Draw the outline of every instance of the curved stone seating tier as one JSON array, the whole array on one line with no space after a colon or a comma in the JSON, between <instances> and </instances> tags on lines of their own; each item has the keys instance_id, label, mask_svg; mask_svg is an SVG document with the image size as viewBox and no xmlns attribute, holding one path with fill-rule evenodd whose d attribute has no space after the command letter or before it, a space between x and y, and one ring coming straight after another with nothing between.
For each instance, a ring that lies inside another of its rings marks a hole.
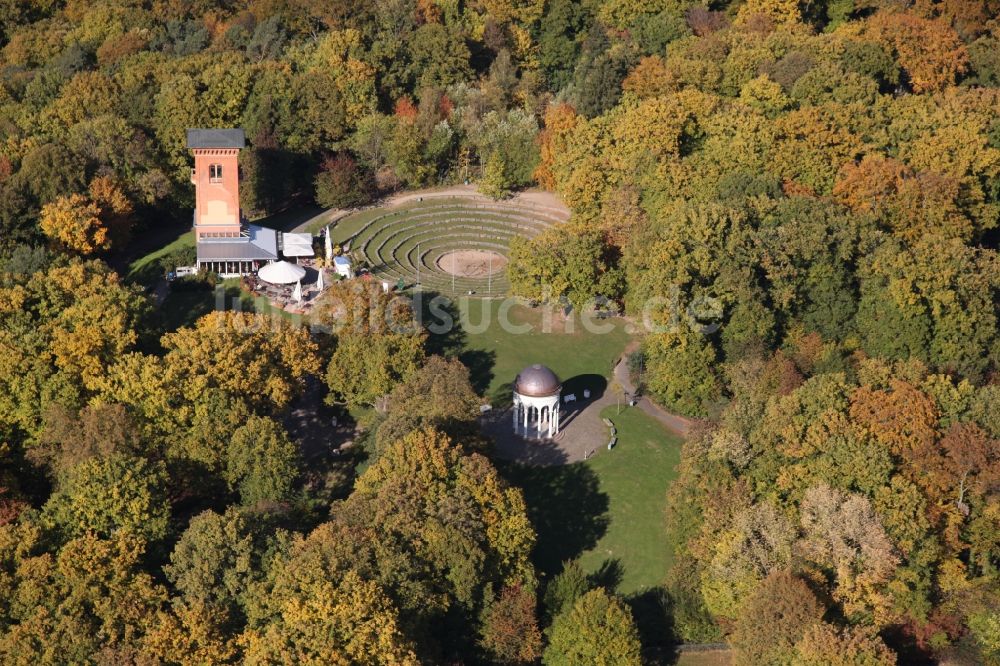
<instances>
[{"instance_id":1,"label":"curved stone seating tier","mask_svg":"<svg viewBox=\"0 0 1000 666\"><path fill-rule=\"evenodd\" d=\"M437 265L441 257L454 250L469 249L491 250L500 253L505 249L504 245L478 241L457 241L457 242L429 248L422 248L419 256L406 255L409 261L400 264L409 272L413 272L418 264L421 275L429 275L433 273L439 273L451 281L451 274ZM473 282L487 281L488 277L470 277L466 278L456 277L460 280L464 279ZM498 267L494 275L494 280L505 271L505 267Z\"/></svg>"},{"instance_id":2,"label":"curved stone seating tier","mask_svg":"<svg viewBox=\"0 0 1000 666\"><path fill-rule=\"evenodd\" d=\"M427 250L422 250L420 256L415 258L415 262L419 265L421 272L425 271L435 271L440 272L446 275L450 278L451 274L438 266L438 261L454 249L463 249L463 247L471 249L493 250L499 254L503 251L503 246L486 243L469 243L466 245L460 244L443 247L431 248ZM505 272L505 263L503 267L498 267L494 274L494 278L501 272ZM485 281L488 278L469 277L468 280L473 281L481 280Z\"/></svg>"},{"instance_id":3,"label":"curved stone seating tier","mask_svg":"<svg viewBox=\"0 0 1000 666\"><path fill-rule=\"evenodd\" d=\"M383 275L391 272L395 275L416 279L418 273L424 283L436 275L446 279L450 284L452 275L438 267L437 262L441 256L453 250L468 249L491 250L503 255L509 246L505 243L476 236L461 238L451 237L437 241L431 240L420 244L420 254L416 257L417 245L412 245L402 254L398 255L391 261L385 261L373 272L377 275ZM456 277L456 280L477 283L487 281L488 277ZM492 281L496 282L498 277L505 271L499 267Z\"/></svg>"},{"instance_id":4,"label":"curved stone seating tier","mask_svg":"<svg viewBox=\"0 0 1000 666\"><path fill-rule=\"evenodd\" d=\"M442 256L454 250L463 248L493 250L501 253L506 247L499 243L488 243L478 239L456 240L448 239L450 242L429 246L421 246L420 257L414 257L415 247L407 255L393 266L375 272L380 276L392 274L395 278L402 277L409 282L415 281L419 274L421 284L427 285L438 283L452 285L452 275L438 267L437 262ZM465 277L455 276L455 285L467 285L478 290L488 282L489 277ZM498 268L494 274L492 280L494 286L507 285L505 268Z\"/></svg>"},{"instance_id":5,"label":"curved stone seating tier","mask_svg":"<svg viewBox=\"0 0 1000 666\"><path fill-rule=\"evenodd\" d=\"M514 235L502 229L481 229L473 227L466 227L462 228L453 228L445 237L432 230L425 230L419 233L405 235L396 239L392 245L382 245L371 252L365 253L371 264L384 263L389 259L399 260L399 255L422 243L430 241L438 241L443 238L450 239L481 239L485 242L501 242L502 253L505 254Z\"/></svg>"},{"instance_id":6,"label":"curved stone seating tier","mask_svg":"<svg viewBox=\"0 0 1000 666\"><path fill-rule=\"evenodd\" d=\"M455 277L437 265L438 260L449 251L466 248L488 250L507 256L511 240L516 237L534 237L554 224L567 219L565 212L550 208L519 203L498 203L488 199L442 198L399 209L388 210L365 222L349 239L352 248L360 253L372 266L371 271L376 278L392 282L403 281L411 285L419 279L422 287L430 290L483 293L488 287L491 294L502 294L510 287L505 268L499 268L491 277Z\"/></svg>"},{"instance_id":7,"label":"curved stone seating tier","mask_svg":"<svg viewBox=\"0 0 1000 666\"><path fill-rule=\"evenodd\" d=\"M464 215L460 216L456 215L445 218L434 216L421 216L407 219L405 224L387 224L370 235L363 238L356 237L351 246L360 249L367 254L371 243L384 240L400 234L404 231L416 228L433 228L438 234L455 226L471 224L485 228L499 228L509 230L513 233L533 237L548 227L539 226L537 222L518 219L488 218Z\"/></svg>"},{"instance_id":8,"label":"curved stone seating tier","mask_svg":"<svg viewBox=\"0 0 1000 666\"><path fill-rule=\"evenodd\" d=\"M403 218L412 217L416 214L426 214L439 215L448 211L491 211L504 216L516 211L522 214L524 218L546 222L546 226L569 219L563 212L545 208L534 208L520 203L502 204L490 201L484 202L472 199L460 199L456 198L440 203L436 202L388 211L371 219L352 235L351 240L365 234L372 226L380 226L383 221L393 218Z\"/></svg>"},{"instance_id":9,"label":"curved stone seating tier","mask_svg":"<svg viewBox=\"0 0 1000 666\"><path fill-rule=\"evenodd\" d=\"M458 232L443 238L431 236L421 236L410 239L406 242L399 245L390 253L386 255L378 255L384 264L386 258L412 265L413 261L412 255L415 250L453 246L467 248L479 245L505 255L509 248L510 237L499 235L476 232Z\"/></svg>"},{"instance_id":10,"label":"curved stone seating tier","mask_svg":"<svg viewBox=\"0 0 1000 666\"><path fill-rule=\"evenodd\" d=\"M480 220L471 218L443 221L425 222L397 229L390 229L383 235L374 236L363 243L359 249L371 261L382 255L383 251L392 240L401 238L403 242L418 235L427 235L434 238L442 237L442 231L447 236L472 230L497 235L512 237L517 235L531 237L538 235L535 230L523 225L479 224ZM377 240L377 244L373 248L371 244Z\"/></svg>"},{"instance_id":11,"label":"curved stone seating tier","mask_svg":"<svg viewBox=\"0 0 1000 666\"><path fill-rule=\"evenodd\" d=\"M527 229L533 229L537 234L552 225L548 222L519 215L476 214L467 210L444 210L434 213L423 212L405 217L387 218L380 219L377 225L373 224L367 225L365 229L353 235L350 240L352 247L358 248L359 244L363 245L389 230L411 226L424 222L439 225L446 225L448 221L461 219L472 220L481 220L485 223L499 224L505 226L518 226Z\"/></svg>"},{"instance_id":12,"label":"curved stone seating tier","mask_svg":"<svg viewBox=\"0 0 1000 666\"><path fill-rule=\"evenodd\" d=\"M447 240L462 241L471 240L489 244L495 247L505 255L511 241L517 234L508 229L493 227L483 227L475 225L452 226L447 233L443 235L438 228L427 228L408 231L383 240L374 247L369 247L364 253L366 257L373 265L384 264L392 260L399 261L404 260L403 256L422 244L432 243L436 246ZM463 242L463 246L470 244Z\"/></svg>"}]
</instances>

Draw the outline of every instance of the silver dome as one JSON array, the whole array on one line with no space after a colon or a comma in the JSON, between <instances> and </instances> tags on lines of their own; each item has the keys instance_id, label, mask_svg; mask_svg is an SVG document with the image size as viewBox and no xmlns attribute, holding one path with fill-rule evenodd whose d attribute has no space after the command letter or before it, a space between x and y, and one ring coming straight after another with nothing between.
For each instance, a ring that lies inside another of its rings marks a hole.
<instances>
[{"instance_id":1,"label":"silver dome","mask_svg":"<svg viewBox=\"0 0 1000 666\"><path fill-rule=\"evenodd\" d=\"M534 397L546 397L558 393L561 389L561 385L557 376L548 368L540 364L535 364L526 368L519 373L514 383L514 391L523 396Z\"/></svg>"}]
</instances>

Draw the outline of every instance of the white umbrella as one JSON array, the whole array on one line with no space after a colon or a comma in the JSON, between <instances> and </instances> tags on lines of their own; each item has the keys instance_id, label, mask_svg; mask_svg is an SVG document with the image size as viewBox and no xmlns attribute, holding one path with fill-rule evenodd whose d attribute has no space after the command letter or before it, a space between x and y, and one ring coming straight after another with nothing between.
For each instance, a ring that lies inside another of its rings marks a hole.
<instances>
[{"instance_id":1,"label":"white umbrella","mask_svg":"<svg viewBox=\"0 0 1000 666\"><path fill-rule=\"evenodd\" d=\"M301 303L302 299L302 288L301 281L296 282L296 286L293 293L293 297L297 302Z\"/></svg>"},{"instance_id":2,"label":"white umbrella","mask_svg":"<svg viewBox=\"0 0 1000 666\"><path fill-rule=\"evenodd\" d=\"M318 277L317 286L319 291L321 292L325 289L324 279L324 275L325 269L322 267L318 267Z\"/></svg>"},{"instance_id":3,"label":"white umbrella","mask_svg":"<svg viewBox=\"0 0 1000 666\"><path fill-rule=\"evenodd\" d=\"M325 247L325 257L327 262L331 262L333 253L330 230L329 226L324 227Z\"/></svg>"},{"instance_id":4,"label":"white umbrella","mask_svg":"<svg viewBox=\"0 0 1000 666\"><path fill-rule=\"evenodd\" d=\"M260 279L273 284L291 284L299 281L305 276L306 272L304 268L295 264L285 261L276 261L265 266L258 271L258 276Z\"/></svg>"}]
</instances>

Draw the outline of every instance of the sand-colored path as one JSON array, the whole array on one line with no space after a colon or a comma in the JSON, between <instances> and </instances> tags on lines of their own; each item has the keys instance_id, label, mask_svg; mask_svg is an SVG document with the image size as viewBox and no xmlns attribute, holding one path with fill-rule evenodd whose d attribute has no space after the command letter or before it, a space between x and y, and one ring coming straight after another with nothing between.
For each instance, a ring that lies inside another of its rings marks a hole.
<instances>
[{"instance_id":1,"label":"sand-colored path","mask_svg":"<svg viewBox=\"0 0 1000 666\"><path fill-rule=\"evenodd\" d=\"M529 464L548 465L565 464L585 460L607 444L611 433L600 415L605 408L618 405L623 409L639 409L660 423L668 430L682 437L688 434L696 421L668 411L645 396L639 396L634 407L629 407L611 390L594 387L594 395L589 401L577 394L577 401L562 405L562 430L553 440L526 439L513 433L512 414L509 409L497 410L483 419L482 426L484 431L495 439L499 457ZM638 343L633 341L614 367L614 378L628 396L634 396L636 391L628 371L626 358L629 352L637 348Z\"/></svg>"},{"instance_id":2,"label":"sand-colored path","mask_svg":"<svg viewBox=\"0 0 1000 666\"><path fill-rule=\"evenodd\" d=\"M695 421L686 417L672 413L643 395L638 397L636 407L657 420L669 430L683 437L687 435ZM628 346L616 365L614 369L615 378L629 396L635 395L636 389L631 379L626 360L628 354L638 348L638 342L633 342Z\"/></svg>"},{"instance_id":3,"label":"sand-colored path","mask_svg":"<svg viewBox=\"0 0 1000 666\"><path fill-rule=\"evenodd\" d=\"M402 192L388 196L376 203L371 207L386 208L394 208L409 202L430 198L457 197L493 201L479 193L475 185L458 185ZM544 209L562 218L568 218L571 212L556 194L541 190L530 190L517 193L507 200L512 203ZM330 223L358 211L356 209L330 209L300 223L290 231L305 232Z\"/></svg>"}]
</instances>

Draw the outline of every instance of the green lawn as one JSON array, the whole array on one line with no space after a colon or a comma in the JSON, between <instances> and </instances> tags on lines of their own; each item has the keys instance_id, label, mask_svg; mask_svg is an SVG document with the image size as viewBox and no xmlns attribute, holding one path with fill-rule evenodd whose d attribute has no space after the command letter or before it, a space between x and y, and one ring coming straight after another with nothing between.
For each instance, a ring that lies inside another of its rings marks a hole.
<instances>
[{"instance_id":1,"label":"green lawn","mask_svg":"<svg viewBox=\"0 0 1000 666\"><path fill-rule=\"evenodd\" d=\"M619 415L615 407L609 407L601 414L615 422L619 440L614 450L601 449L597 455L584 463L597 475L600 491L608 496L608 519L607 530L594 547L582 555L581 564L586 571L594 572L611 567L621 571L617 589L621 594L632 595L663 584L667 572L672 562L672 549L667 538L665 515L667 490L677 475L682 440L664 429L658 422L638 409L623 408Z\"/></svg>"},{"instance_id":2,"label":"green lawn","mask_svg":"<svg viewBox=\"0 0 1000 666\"><path fill-rule=\"evenodd\" d=\"M176 251L195 247L194 232L190 231L183 234L172 242L156 250L137 259L130 264L126 277L129 281L147 285L151 285L163 276L163 270L159 263L161 259Z\"/></svg>"},{"instance_id":3,"label":"green lawn","mask_svg":"<svg viewBox=\"0 0 1000 666\"><path fill-rule=\"evenodd\" d=\"M615 406L607 408L603 414L615 422L619 440L614 450L601 449L588 461L552 467L537 467L499 462L499 467L514 484L522 488L537 538L533 561L544 582L560 571L564 561L577 559L594 582L621 594L631 607L644 648L652 663L674 662L669 604L662 586L672 562L672 548L666 529L667 490L677 474L681 439L665 431L659 423L638 409L624 408L619 415ZM685 654L678 663L711 663L687 660Z\"/></svg>"},{"instance_id":4,"label":"green lawn","mask_svg":"<svg viewBox=\"0 0 1000 666\"><path fill-rule=\"evenodd\" d=\"M470 369L476 388L497 404L504 405L510 402L510 386L519 371L533 363L547 364L563 381L583 375L599 375L609 378L614 363L621 354L629 340L625 322L618 320L595 322L613 329L605 335L586 331L578 316L572 315L573 329L567 332L558 309L553 309L551 332L545 334L545 322L541 310L515 305L506 312L506 320L516 326L531 326L531 332L519 334L505 330L499 323L502 300L462 298L455 301L455 309L449 313L470 325L453 330L449 335L431 336L432 351L456 354ZM484 321L492 322L484 331L476 332Z\"/></svg>"},{"instance_id":5,"label":"green lawn","mask_svg":"<svg viewBox=\"0 0 1000 666\"><path fill-rule=\"evenodd\" d=\"M622 594L633 595L661 585L671 562L664 517L667 489L676 475L681 440L663 429L659 423L639 410L611 407L602 415L615 421L620 441L612 452L602 449L586 463L544 468L504 465L508 473L525 491L540 538L535 558L540 570L550 575L559 569L563 560L579 557L586 570L611 580ZM521 335L506 331L497 323L500 301L464 298L457 307L474 326L488 314L492 323L484 332L457 331L453 336L431 341L460 356L472 370L474 383L499 405L509 402L510 384L520 369L536 361L551 367L564 381L582 375L601 375L608 379L613 365L630 339L625 322L613 319L613 330L603 335L586 331L577 317L572 332L563 330L558 313L553 317L553 333L542 333L543 316L540 310L515 305L508 317L513 324L530 324L535 331Z\"/></svg>"},{"instance_id":6,"label":"green lawn","mask_svg":"<svg viewBox=\"0 0 1000 666\"><path fill-rule=\"evenodd\" d=\"M671 563L671 549L667 536L665 518L667 488L676 477L682 440L663 429L659 423L639 410L624 408L619 416L613 406L603 414L615 422L619 439L613 451L602 449L589 461L554 467L536 467L505 463L501 465L510 479L522 488L538 538L534 560L540 572L548 577L557 573L565 560L578 559L585 570L601 583L626 596L638 597L662 585Z\"/></svg>"}]
</instances>

